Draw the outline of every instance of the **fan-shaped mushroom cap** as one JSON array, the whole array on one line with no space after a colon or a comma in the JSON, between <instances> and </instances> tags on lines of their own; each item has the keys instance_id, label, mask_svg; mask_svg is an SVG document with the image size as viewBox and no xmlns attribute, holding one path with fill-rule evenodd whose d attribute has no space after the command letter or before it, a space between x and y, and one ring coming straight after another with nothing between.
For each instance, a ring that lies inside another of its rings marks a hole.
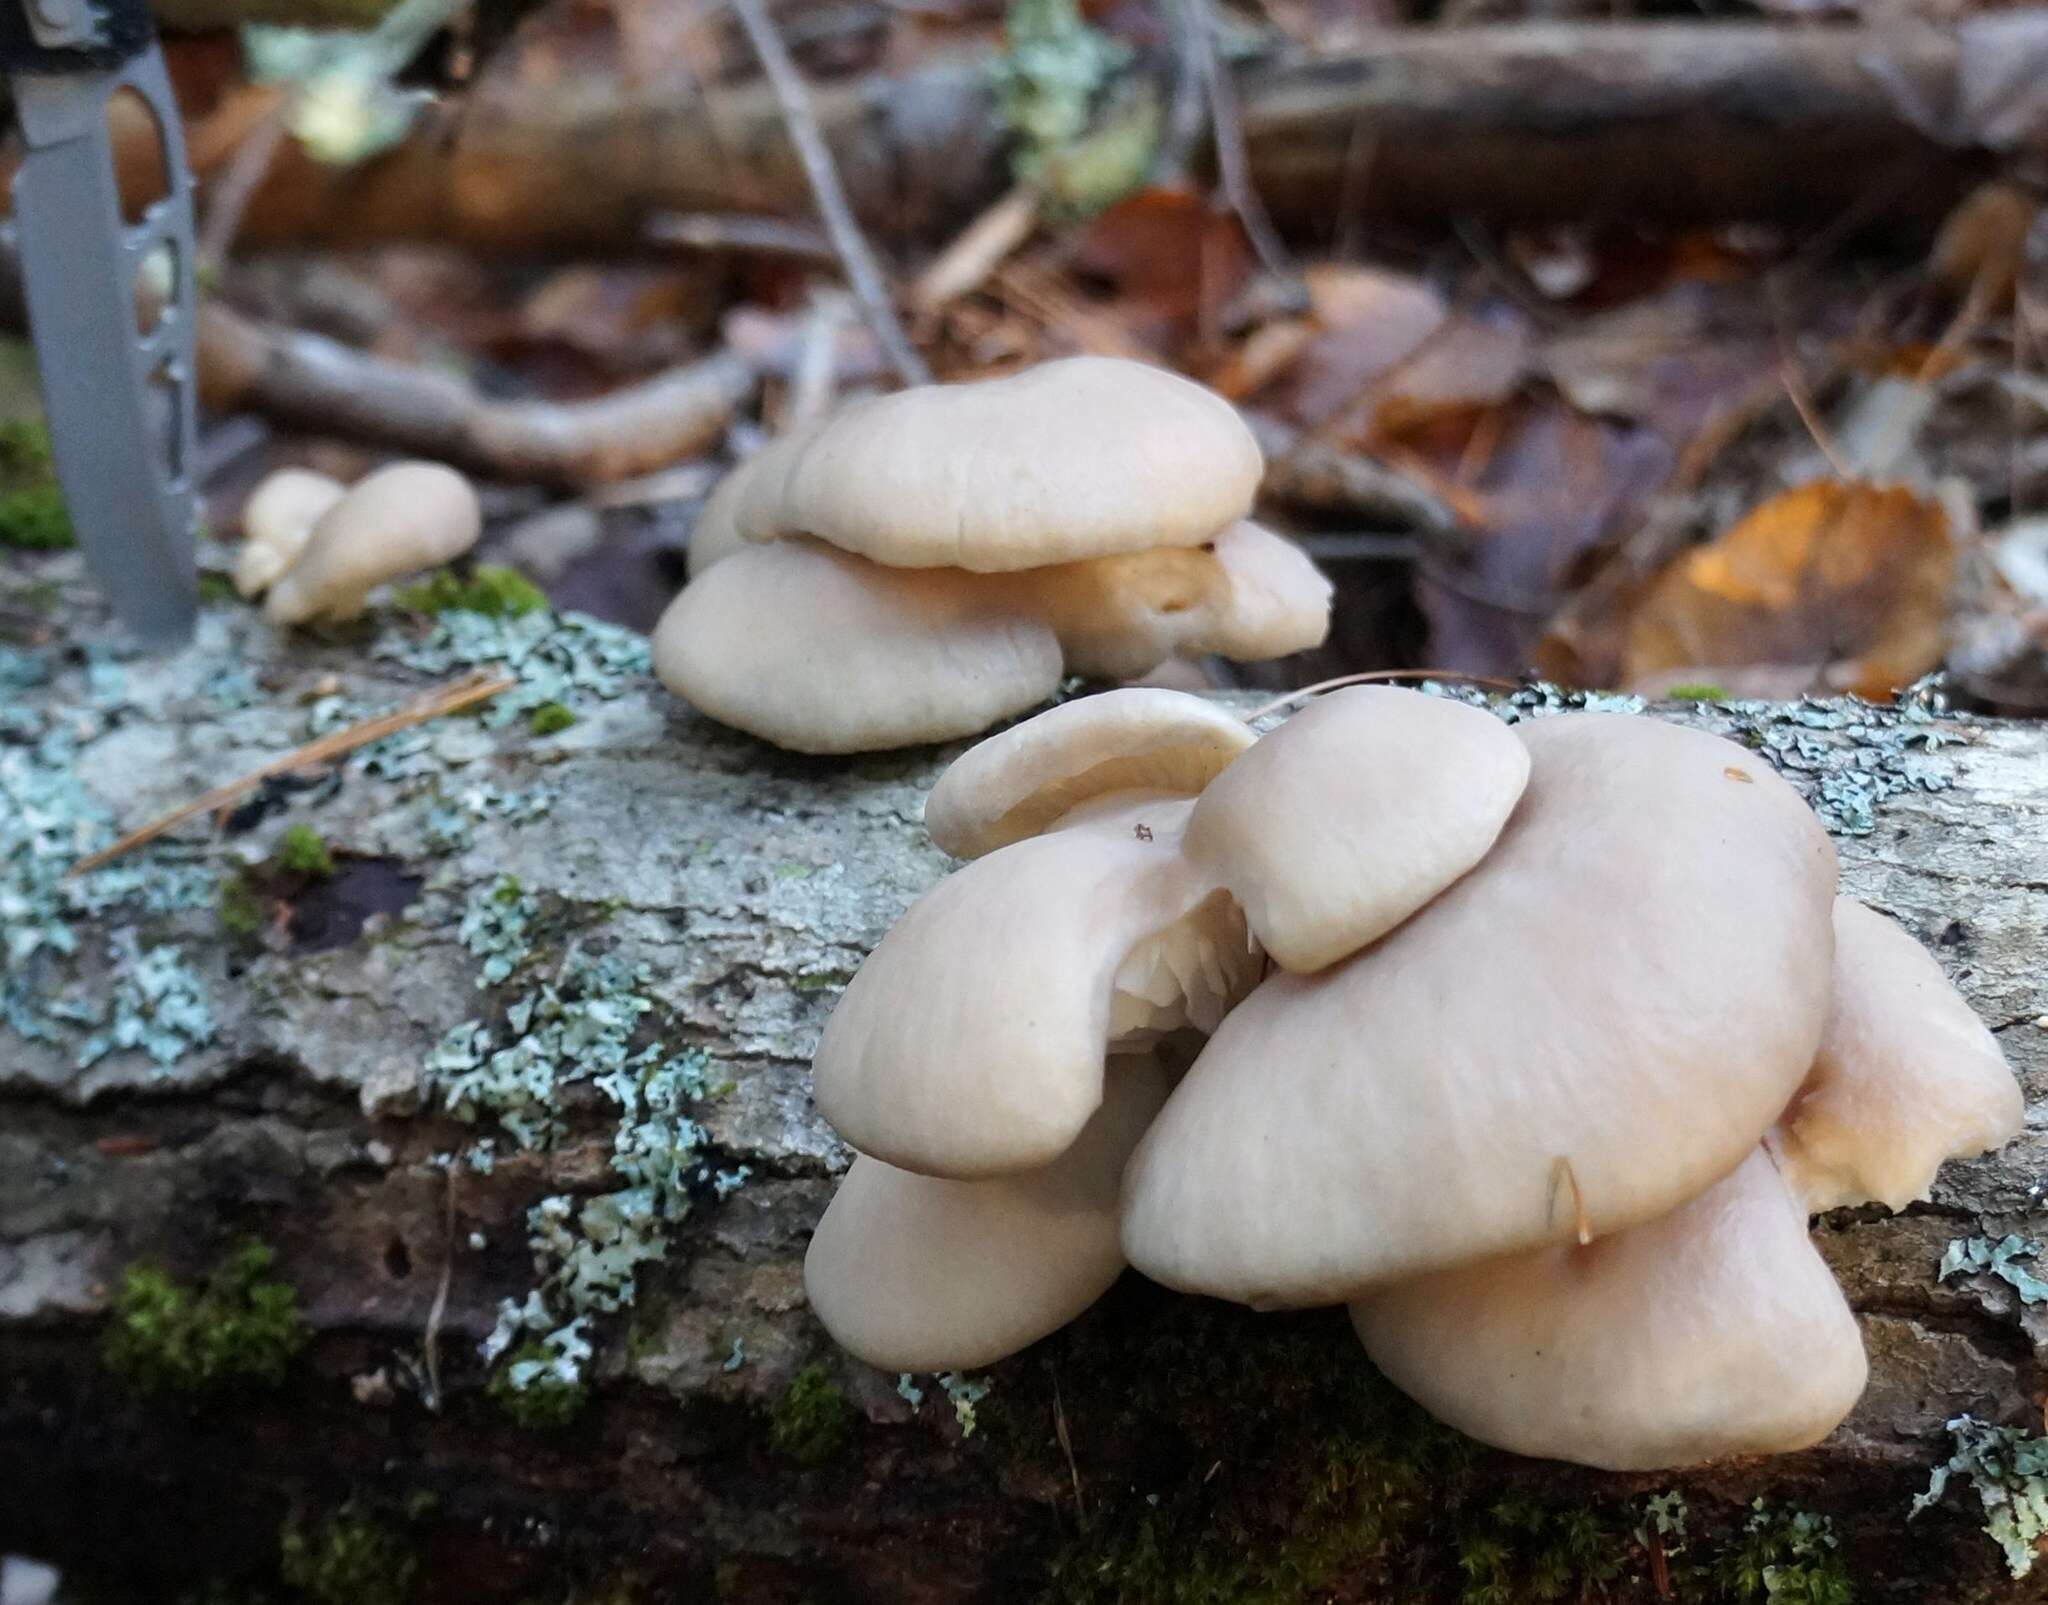
<instances>
[{"instance_id":1,"label":"fan-shaped mushroom cap","mask_svg":"<svg viewBox=\"0 0 2048 1605\"><path fill-rule=\"evenodd\" d=\"M1669 1214L1582 1246L1552 1248L1432 1274L1375 1292L1352 1305L1352 1318L1368 1353L1388 1378L1440 1419L1481 1441L1525 1455L1566 1460L1615 1471L1671 1469L1728 1456L1785 1452L1816 1444L1846 1416L1864 1389L1867 1365L1855 1319L1806 1232L1806 1216L1760 1148L1728 1176Z\"/></svg>"},{"instance_id":2,"label":"fan-shaped mushroom cap","mask_svg":"<svg viewBox=\"0 0 2048 1605\"><path fill-rule=\"evenodd\" d=\"M233 582L239 595L251 599L264 591L291 566L305 548L314 524L346 494L346 487L337 479L311 470L288 468L271 473L257 486L243 506L242 521L245 540L233 567Z\"/></svg>"},{"instance_id":3,"label":"fan-shaped mushroom cap","mask_svg":"<svg viewBox=\"0 0 2048 1605\"><path fill-rule=\"evenodd\" d=\"M1040 365L1000 379L901 391L844 409L798 450L777 487L757 478L744 506L761 496L759 523L743 515L737 522L750 539L805 533L883 564L999 572L1159 547L1200 545L1248 511L1264 466L1258 446L1236 410L1215 394L1173 373L1122 359L1079 357Z\"/></svg>"},{"instance_id":4,"label":"fan-shaped mushroom cap","mask_svg":"<svg viewBox=\"0 0 2048 1605\"><path fill-rule=\"evenodd\" d=\"M369 591L382 584L452 560L475 544L481 529L481 511L470 481L450 467L430 462L404 462L385 467L359 481L314 524L302 554L270 589L264 615L274 624L289 625L319 618L342 622L360 615Z\"/></svg>"},{"instance_id":5,"label":"fan-shaped mushroom cap","mask_svg":"<svg viewBox=\"0 0 2048 1605\"><path fill-rule=\"evenodd\" d=\"M1200 697L1172 691L1129 687L1063 703L972 747L942 773L925 802L925 825L935 843L954 857L972 858L1041 832L1073 808L1106 794L1133 789L1196 795L1256 739L1244 721Z\"/></svg>"},{"instance_id":6,"label":"fan-shaped mushroom cap","mask_svg":"<svg viewBox=\"0 0 2048 1605\"><path fill-rule=\"evenodd\" d=\"M1091 807L1086 817L977 859L920 897L867 957L827 1022L812 1068L816 1105L845 1141L858 1150L921 1174L971 1179L1038 1169L1067 1149L1100 1102L1120 969L1139 945L1199 911L1227 920L1236 911L1188 866L1178 850L1190 803L1181 798L1125 794Z\"/></svg>"},{"instance_id":7,"label":"fan-shaped mushroom cap","mask_svg":"<svg viewBox=\"0 0 2048 1605\"><path fill-rule=\"evenodd\" d=\"M1214 651L1239 662L1257 661L1315 648L1327 638L1333 586L1299 546L1249 521L1240 521L1217 535L1211 552L1229 579L1229 604L1219 611L1209 631L1184 647L1189 651Z\"/></svg>"},{"instance_id":8,"label":"fan-shaped mushroom cap","mask_svg":"<svg viewBox=\"0 0 2048 1605\"><path fill-rule=\"evenodd\" d=\"M783 541L738 551L691 582L666 609L653 634L653 664L661 682L712 717L795 751L830 753L881 750L972 735L1053 695L1062 674L1058 645L1043 622L1016 614L979 577L951 571L891 570L810 541Z\"/></svg>"},{"instance_id":9,"label":"fan-shaped mushroom cap","mask_svg":"<svg viewBox=\"0 0 2048 1605\"><path fill-rule=\"evenodd\" d=\"M1015 576L1024 605L1042 611L1058 633L1069 672L1105 678L1136 678L1174 655L1217 652L1244 662L1266 659L1319 646L1328 632L1332 586L1296 545L1245 520L1218 534L1211 548L1164 548L1055 565Z\"/></svg>"},{"instance_id":10,"label":"fan-shaped mushroom cap","mask_svg":"<svg viewBox=\"0 0 2048 1605\"><path fill-rule=\"evenodd\" d=\"M1115 1227L1118 1184L1128 1155L1167 1096L1167 1073L1149 1057L1127 1056L1109 1061L1101 1105L1067 1150L1038 1171L977 1181L942 1180L901 1170L866 1156L856 1158L817 1228L804 1262L805 1286L811 1305L836 1342L859 1358L888 1371L937 1372L990 1365L1064 1325L1101 1297L1125 1267Z\"/></svg>"},{"instance_id":11,"label":"fan-shaped mushroom cap","mask_svg":"<svg viewBox=\"0 0 2048 1605\"><path fill-rule=\"evenodd\" d=\"M1369 944L1406 919L1479 862L1498 836L1528 781L1529 751L1506 725L1482 709L1415 691L1360 686L1333 692L1293 716L1214 780L1196 803L1187 838L1187 853L1239 899L1260 942L1288 970L1312 973Z\"/></svg>"},{"instance_id":12,"label":"fan-shaped mushroom cap","mask_svg":"<svg viewBox=\"0 0 2048 1605\"><path fill-rule=\"evenodd\" d=\"M1828 1023L1811 1073L1768 1140L1789 1183L1812 1212L1875 1201L1895 1210L1926 1196L1941 1162L1997 1148L2021 1131L2025 1112L2023 1095L1992 1034L1958 993L1931 954L1895 923L1848 898L1837 898L1834 910L1834 981Z\"/></svg>"},{"instance_id":13,"label":"fan-shaped mushroom cap","mask_svg":"<svg viewBox=\"0 0 2048 1605\"><path fill-rule=\"evenodd\" d=\"M1575 1216L1561 1184L1568 1160L1595 1235L1657 1217L1735 1168L1791 1099L1819 1044L1830 984L1834 850L1800 796L1747 750L1713 737L1637 716L1578 714L1517 727L1532 759L1528 790L1482 864L1371 948L1317 975L1273 974L1223 1021L1135 1155L1126 1179L1124 1243L1131 1262L1163 1284L1268 1307L1336 1302L1414 1274L1568 1239Z\"/></svg>"},{"instance_id":14,"label":"fan-shaped mushroom cap","mask_svg":"<svg viewBox=\"0 0 2048 1605\"><path fill-rule=\"evenodd\" d=\"M704 502L692 531L687 552L687 572L692 579L748 542L776 539L782 532L772 527L770 516L779 498L783 481L796 456L817 431L814 427L775 438L725 475Z\"/></svg>"}]
</instances>

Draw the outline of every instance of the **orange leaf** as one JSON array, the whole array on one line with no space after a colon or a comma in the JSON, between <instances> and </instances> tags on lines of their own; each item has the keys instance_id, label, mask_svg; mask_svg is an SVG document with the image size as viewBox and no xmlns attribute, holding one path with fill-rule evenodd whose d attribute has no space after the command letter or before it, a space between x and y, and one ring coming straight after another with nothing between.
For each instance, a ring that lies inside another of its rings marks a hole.
<instances>
[{"instance_id":1,"label":"orange leaf","mask_svg":"<svg viewBox=\"0 0 2048 1605\"><path fill-rule=\"evenodd\" d=\"M1623 669L1628 683L1654 682L1682 669L1712 680L1714 670L1774 666L1807 670L1810 683L1879 700L1937 666L1945 649L1948 592L1954 574L1954 544L1941 506L1903 487L1817 480L1771 498L1714 541L1679 556L1654 579L1629 623Z\"/></svg>"}]
</instances>

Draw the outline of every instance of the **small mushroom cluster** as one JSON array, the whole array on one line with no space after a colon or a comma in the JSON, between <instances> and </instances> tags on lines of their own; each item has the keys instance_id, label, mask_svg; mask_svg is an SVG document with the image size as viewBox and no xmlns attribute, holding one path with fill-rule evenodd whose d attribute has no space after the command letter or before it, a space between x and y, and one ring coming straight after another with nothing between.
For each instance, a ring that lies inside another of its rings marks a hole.
<instances>
[{"instance_id":1,"label":"small mushroom cluster","mask_svg":"<svg viewBox=\"0 0 2048 1605\"><path fill-rule=\"evenodd\" d=\"M450 561L474 545L481 531L481 512L474 489L460 473L439 463L399 462L376 471L349 487L324 474L302 469L278 470L259 484L243 508L244 542L232 576L239 594L251 598L266 593L265 614L272 623L345 622L360 615L370 592L380 585Z\"/></svg>"},{"instance_id":2,"label":"small mushroom cluster","mask_svg":"<svg viewBox=\"0 0 2048 1605\"><path fill-rule=\"evenodd\" d=\"M712 717L792 750L829 753L878 750L973 735L1048 699L1067 674L1134 680L1175 655L1217 653L1239 660L1269 658L1319 645L1327 632L1331 586L1296 546L1246 520L1264 465L1249 428L1225 401L1185 378L1135 362L1082 356L997 379L907 390L855 404L817 428L773 441L720 483L702 512L689 549L692 580L667 609L653 635L654 670L667 686Z\"/></svg>"},{"instance_id":3,"label":"small mushroom cluster","mask_svg":"<svg viewBox=\"0 0 2048 1605\"><path fill-rule=\"evenodd\" d=\"M1576 712L1509 726L1477 707L1416 692L1356 687L1326 697L1263 737L1196 696L1130 689L1059 707L971 750L941 777L926 806L933 840L970 863L919 899L867 959L828 1023L813 1068L818 1107L858 1153L805 1262L810 1302L843 1347L887 1370L936 1371L988 1364L1057 1328L1104 1292L1127 1261L1163 1284L1268 1309L1346 1304L1366 1350L1385 1375L1447 1423L1500 1448L1616 1470L1662 1469L1813 1444L1848 1414L1867 1377L1857 1322L1806 1232L1810 1211L1923 1197L1943 1160L1997 1147L2020 1129L2023 1100L1994 1040L1923 949L1889 920L1837 894L1833 844L1795 790L1743 747L1647 717ZM1158 1045L1206 1036L1182 1076Z\"/></svg>"}]
</instances>

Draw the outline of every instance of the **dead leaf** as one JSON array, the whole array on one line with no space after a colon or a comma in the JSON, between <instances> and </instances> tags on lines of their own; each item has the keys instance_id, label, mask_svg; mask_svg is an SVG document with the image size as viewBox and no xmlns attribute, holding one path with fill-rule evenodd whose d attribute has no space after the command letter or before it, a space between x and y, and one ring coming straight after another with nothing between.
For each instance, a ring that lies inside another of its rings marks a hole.
<instances>
[{"instance_id":1,"label":"dead leaf","mask_svg":"<svg viewBox=\"0 0 2048 1605\"><path fill-rule=\"evenodd\" d=\"M1253 257L1237 220L1189 190L1157 185L1133 194L1104 210L1087 229L1075 249L1073 265L1078 272L1106 284L1118 315L1148 332L1184 336L1199 328L1213 328L1226 304L1250 282Z\"/></svg>"},{"instance_id":2,"label":"dead leaf","mask_svg":"<svg viewBox=\"0 0 2048 1605\"><path fill-rule=\"evenodd\" d=\"M1413 354L1443 326L1449 311L1439 294L1419 280L1400 274L1340 263L1318 263L1303 272L1310 305L1306 327L1310 332L1300 355L1273 399L1272 410L1305 428L1314 429L1341 412L1370 385Z\"/></svg>"},{"instance_id":3,"label":"dead leaf","mask_svg":"<svg viewBox=\"0 0 2048 1605\"><path fill-rule=\"evenodd\" d=\"M1715 540L1680 556L1652 583L1630 621L1624 652L1624 678L1635 685L1686 667L1708 680L1718 666L1813 665L1817 683L1879 701L1938 665L1946 644L1949 589L1955 573L1955 550L1946 515L1938 504L1904 487L1823 480L1772 497Z\"/></svg>"},{"instance_id":4,"label":"dead leaf","mask_svg":"<svg viewBox=\"0 0 2048 1605\"><path fill-rule=\"evenodd\" d=\"M1373 386L1369 431L1372 443L1394 441L1422 432L1439 420L1493 407L1507 401L1521 385L1529 370L1531 341L1527 321L1518 316L1504 313L1486 317L1460 315L1448 321Z\"/></svg>"}]
</instances>

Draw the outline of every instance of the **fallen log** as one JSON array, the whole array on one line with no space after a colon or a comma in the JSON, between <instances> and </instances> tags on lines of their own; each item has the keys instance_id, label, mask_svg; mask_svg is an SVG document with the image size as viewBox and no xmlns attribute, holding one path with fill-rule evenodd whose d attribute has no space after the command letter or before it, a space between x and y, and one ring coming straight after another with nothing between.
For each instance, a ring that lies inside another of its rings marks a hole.
<instances>
[{"instance_id":1,"label":"fallen log","mask_svg":"<svg viewBox=\"0 0 2048 1605\"><path fill-rule=\"evenodd\" d=\"M1950 148L1926 128L1925 108L1956 106L1964 96L1961 36L1956 31L1702 24L1542 23L1396 30L1326 59L1283 53L1241 69L1242 122L1253 183L1285 228L1312 240L1330 237L1340 216L1421 220L1692 222L1750 218L1817 229L1849 212L1894 227L1936 220L1985 166L1981 152ZM604 63L554 62L546 73L522 74L515 42L464 97L397 150L356 171L336 172L288 151L274 165L243 220L245 243L351 245L408 238L518 251L598 250L640 244L665 212L809 214L808 190L772 92L758 81L685 90L671 83L639 86ZM861 225L877 240L939 242L1007 189L1006 139L991 91L988 54L946 56L906 72L815 85L816 114ZM1172 63L1147 59L1134 69L1168 81Z\"/></svg>"},{"instance_id":2,"label":"fallen log","mask_svg":"<svg viewBox=\"0 0 2048 1605\"><path fill-rule=\"evenodd\" d=\"M2041 726L1819 704L1659 707L1650 713L1734 734L1786 769L1835 830L1845 885L1924 939L1999 1035L2033 1102L2030 1131L1998 1156L1947 1168L1930 1205L1829 1216L1816 1233L1860 1315L1873 1379L1851 1421L1809 1453L1672 1477L1607 1477L1478 1451L1433 1427L1376 1381L1337 1314L1255 1316L1126 1281L1075 1326L979 1378L897 1380L838 1355L803 1305L800 1256L845 1154L807 1102L805 1066L825 1016L860 957L946 865L918 824L942 751L831 761L785 756L708 724L644 678L625 639L544 619L453 628L385 617L335 640L277 639L247 609L209 610L198 647L161 664L79 658L84 587L62 557L0 594L0 619L50 644L1 654L0 780L16 813L0 817L10 936L0 1029L0 1542L152 1598L285 1576L311 1598L923 1601L1474 1598L1759 1600L1766 1565L1784 1589L1850 1580L1861 1602L2021 1600L1966 1477L1910 1525L1907 1506L1951 1453L1954 1417L2039 1432L2048 1312L1992 1274L1936 1279L1951 1241L2048 1236L2039 1180L2048 1173L2048 734ZM639 1046L688 1059L692 1207L625 1276L633 1298L582 1328L595 1351L559 1422L491 1385L477 1347L552 1264L546 1199L602 1195L633 1140L597 1080L571 1074L609 1040L599 1019L526 1120L557 1128L550 1143L516 1141L487 1089L453 1097L481 1055L465 1023L533 1055L545 1010L607 988ZM473 718L442 719L251 801L216 834L198 821L78 882L60 875L69 858L330 728L470 666L499 667L516 636L518 685ZM255 1237L302 1311L305 1343L251 1353L265 1305L191 1349L168 1346L161 1276L188 1287ZM315 869L289 825L314 831L333 873Z\"/></svg>"}]
</instances>

